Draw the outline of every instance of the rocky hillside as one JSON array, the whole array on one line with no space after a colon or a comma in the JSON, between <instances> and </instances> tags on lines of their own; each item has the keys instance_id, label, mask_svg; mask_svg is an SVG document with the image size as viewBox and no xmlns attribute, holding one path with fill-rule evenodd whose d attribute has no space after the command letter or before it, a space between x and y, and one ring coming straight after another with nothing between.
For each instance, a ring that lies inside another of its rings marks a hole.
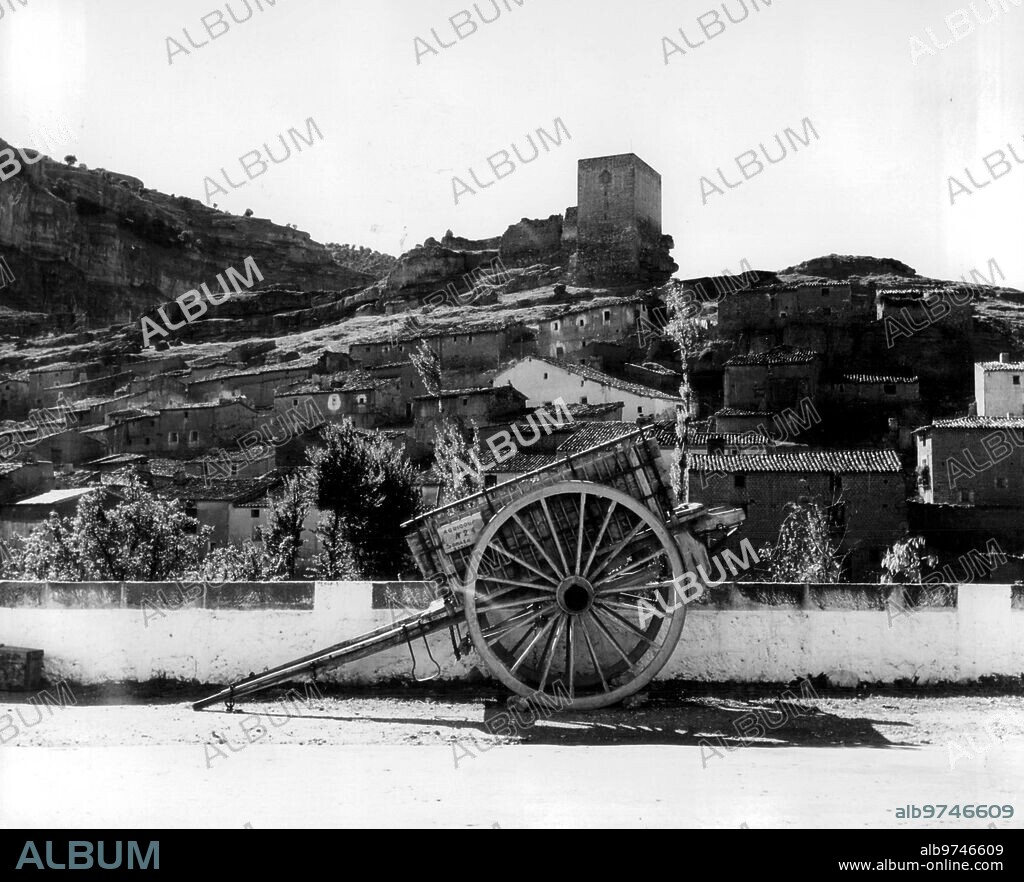
<instances>
[{"instance_id":1,"label":"rocky hillside","mask_svg":"<svg viewBox=\"0 0 1024 882\"><path fill-rule=\"evenodd\" d=\"M308 290L342 290L369 285L380 276L340 265L323 245L313 241L307 233L255 217L244 218L210 208L196 200L152 191L136 178L103 170L71 167L26 150L32 163L0 185L0 252L15 278L4 290L5 313L0 314L0 332L20 334L43 313L51 330L105 325L136 320L141 315L206 281L212 285L230 266L241 270L247 257L254 257L267 286L281 285ZM0 151L10 146L0 139Z\"/></svg>"}]
</instances>

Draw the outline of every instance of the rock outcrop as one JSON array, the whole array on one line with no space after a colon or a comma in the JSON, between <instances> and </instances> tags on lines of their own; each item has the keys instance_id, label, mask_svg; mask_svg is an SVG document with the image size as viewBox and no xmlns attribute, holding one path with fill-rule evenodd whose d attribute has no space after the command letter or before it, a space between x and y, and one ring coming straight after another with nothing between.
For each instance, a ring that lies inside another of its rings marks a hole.
<instances>
[{"instance_id":1,"label":"rock outcrop","mask_svg":"<svg viewBox=\"0 0 1024 882\"><path fill-rule=\"evenodd\" d=\"M306 233L257 218L245 218L214 210L191 198L170 196L145 188L139 179L107 171L70 167L26 150L23 155L32 161L0 186L0 251L16 279L5 288L6 305L15 310L47 314L54 329L138 320L141 315L204 282L215 285L217 275L232 267L241 271L247 257L254 257L267 285L286 285L309 290L344 290L371 284L375 277L338 265L329 252ZM0 152L10 146L0 139Z\"/></svg>"}]
</instances>

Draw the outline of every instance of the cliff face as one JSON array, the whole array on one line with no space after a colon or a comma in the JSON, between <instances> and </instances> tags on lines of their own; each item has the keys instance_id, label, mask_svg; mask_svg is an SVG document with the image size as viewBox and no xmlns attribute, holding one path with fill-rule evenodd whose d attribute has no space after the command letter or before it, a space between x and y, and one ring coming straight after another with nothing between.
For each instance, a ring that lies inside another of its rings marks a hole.
<instances>
[{"instance_id":1,"label":"cliff face","mask_svg":"<svg viewBox=\"0 0 1024 882\"><path fill-rule=\"evenodd\" d=\"M6 305L15 310L48 314L55 330L77 324L94 327L138 319L143 314L204 282L215 285L217 276L233 266L241 271L247 257L253 256L267 284L312 290L343 290L372 284L374 277L337 264L326 249L305 233L261 219L239 217L208 208L198 201L145 189L138 179L102 170L75 169L42 157L0 185L0 252L15 278L4 291ZM0 139L0 151L10 146Z\"/></svg>"}]
</instances>

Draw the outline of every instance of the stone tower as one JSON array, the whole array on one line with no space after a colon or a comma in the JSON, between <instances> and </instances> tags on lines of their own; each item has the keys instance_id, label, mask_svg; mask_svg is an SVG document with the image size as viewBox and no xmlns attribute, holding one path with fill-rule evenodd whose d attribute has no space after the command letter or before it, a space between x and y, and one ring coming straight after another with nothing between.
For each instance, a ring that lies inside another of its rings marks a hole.
<instances>
[{"instance_id":1,"label":"stone tower","mask_svg":"<svg viewBox=\"0 0 1024 882\"><path fill-rule=\"evenodd\" d=\"M662 235L661 175L633 153L580 160L578 168L578 246L576 280L579 285L617 286L635 283L657 285L664 284L678 268L668 254L673 245L671 237Z\"/></svg>"}]
</instances>

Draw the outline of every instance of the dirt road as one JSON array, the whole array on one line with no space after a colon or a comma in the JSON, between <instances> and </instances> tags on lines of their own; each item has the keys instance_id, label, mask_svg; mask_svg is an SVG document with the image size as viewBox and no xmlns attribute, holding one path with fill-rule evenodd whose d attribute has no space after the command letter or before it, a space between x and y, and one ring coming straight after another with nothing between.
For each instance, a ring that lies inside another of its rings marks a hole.
<instances>
[{"instance_id":1,"label":"dirt road","mask_svg":"<svg viewBox=\"0 0 1024 882\"><path fill-rule=\"evenodd\" d=\"M194 712L182 701L154 703L122 696L80 695L65 707L31 704L8 694L0 702L0 826L182 826L265 827L409 826L507 828L526 826L925 826L925 820L897 818L897 808L914 805L1000 806L997 820L947 816L929 824L947 829L1024 826L1024 698L972 695L833 697L777 702L770 696L657 696L636 707L579 714L522 709L514 715L494 698L362 697L311 696L249 703L237 713Z\"/></svg>"}]
</instances>

